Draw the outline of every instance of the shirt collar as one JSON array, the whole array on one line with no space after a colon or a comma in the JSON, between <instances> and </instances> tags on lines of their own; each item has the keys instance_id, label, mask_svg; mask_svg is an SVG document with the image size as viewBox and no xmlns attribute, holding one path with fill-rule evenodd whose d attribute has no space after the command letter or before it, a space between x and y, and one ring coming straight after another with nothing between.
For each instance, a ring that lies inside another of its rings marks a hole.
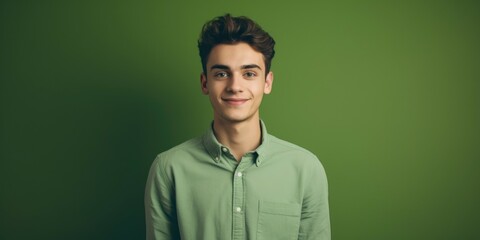
<instances>
[{"instance_id":1,"label":"shirt collar","mask_svg":"<svg viewBox=\"0 0 480 240\"><path fill-rule=\"evenodd\" d=\"M203 136L203 144L206 150L213 160L217 163L220 161L221 152L222 147L227 147L219 143L214 134L213 127L213 120L209 127ZM261 165L266 158L268 148L269 136L266 129L265 123L260 119L261 131L261 143L255 150L251 151L254 152L258 155L255 161L257 167Z\"/></svg>"}]
</instances>

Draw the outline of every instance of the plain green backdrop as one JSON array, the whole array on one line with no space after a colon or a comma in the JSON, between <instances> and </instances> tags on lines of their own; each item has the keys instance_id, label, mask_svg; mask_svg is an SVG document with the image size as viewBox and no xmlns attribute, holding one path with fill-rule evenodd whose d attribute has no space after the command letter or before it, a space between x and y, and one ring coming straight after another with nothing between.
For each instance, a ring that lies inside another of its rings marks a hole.
<instances>
[{"instance_id":1,"label":"plain green backdrop","mask_svg":"<svg viewBox=\"0 0 480 240\"><path fill-rule=\"evenodd\" d=\"M278 42L272 67L275 77L272 94L265 98L261 113L270 133L309 149L321 159L329 178L332 236L335 240L364 239L479 239L480 193L480 5L478 1L272 1L4 1L0 3L1 154L0 171L0 239L145 239L143 193L148 170L156 154L204 132L213 117L208 99L201 94L199 80L201 68L196 46L197 37L204 22L224 13L249 16L261 24Z\"/></svg>"}]
</instances>

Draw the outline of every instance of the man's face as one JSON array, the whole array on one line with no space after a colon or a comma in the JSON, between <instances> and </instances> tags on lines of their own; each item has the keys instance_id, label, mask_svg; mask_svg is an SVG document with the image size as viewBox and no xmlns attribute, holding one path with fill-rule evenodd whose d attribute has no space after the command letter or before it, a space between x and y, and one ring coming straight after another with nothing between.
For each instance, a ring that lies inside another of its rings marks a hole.
<instances>
[{"instance_id":1,"label":"man's face","mask_svg":"<svg viewBox=\"0 0 480 240\"><path fill-rule=\"evenodd\" d=\"M248 120L254 117L259 118L258 110L264 94L270 94L273 80L273 72L265 73L265 66L262 54L256 51L245 43L238 43L236 44L222 44L215 46L211 51L206 66L206 72L201 74L201 84L203 93L209 96L214 112L214 116L216 120L223 120L229 122L240 122Z\"/></svg>"}]
</instances>

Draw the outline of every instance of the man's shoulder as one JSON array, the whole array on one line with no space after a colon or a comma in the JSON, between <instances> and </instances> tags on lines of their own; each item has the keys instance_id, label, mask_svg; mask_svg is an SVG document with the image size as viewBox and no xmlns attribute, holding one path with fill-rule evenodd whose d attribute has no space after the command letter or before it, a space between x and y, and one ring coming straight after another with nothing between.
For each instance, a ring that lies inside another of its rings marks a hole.
<instances>
[{"instance_id":1,"label":"man's shoulder","mask_svg":"<svg viewBox=\"0 0 480 240\"><path fill-rule=\"evenodd\" d=\"M172 147L169 149L162 152L157 155L157 161L170 162L175 159L189 159L193 156L203 151L203 146L202 137L195 137L177 145Z\"/></svg>"},{"instance_id":2,"label":"man's shoulder","mask_svg":"<svg viewBox=\"0 0 480 240\"><path fill-rule=\"evenodd\" d=\"M269 144L272 150L273 154L291 154L295 155L300 156L304 159L308 159L318 161L318 159L316 155L310 151L305 148L293 143L279 138L269 134L270 140L269 139Z\"/></svg>"},{"instance_id":3,"label":"man's shoulder","mask_svg":"<svg viewBox=\"0 0 480 240\"><path fill-rule=\"evenodd\" d=\"M192 138L183 142L164 151L159 154L169 154L182 152L186 152L194 150L202 147L202 138L201 136L197 136L199 137Z\"/></svg>"},{"instance_id":4,"label":"man's shoulder","mask_svg":"<svg viewBox=\"0 0 480 240\"><path fill-rule=\"evenodd\" d=\"M317 155L303 147L282 139L278 138L274 136L270 135L271 156L273 159L280 160L279 162L288 163L292 167L308 172L312 174L320 174L325 175L325 171L323 165L317 156Z\"/></svg>"}]
</instances>

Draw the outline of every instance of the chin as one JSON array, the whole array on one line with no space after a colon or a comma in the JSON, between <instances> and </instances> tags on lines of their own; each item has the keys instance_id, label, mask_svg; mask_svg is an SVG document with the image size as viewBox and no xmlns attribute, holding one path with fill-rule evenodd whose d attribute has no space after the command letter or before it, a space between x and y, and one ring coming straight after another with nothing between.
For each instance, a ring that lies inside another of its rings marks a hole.
<instances>
[{"instance_id":1,"label":"chin","mask_svg":"<svg viewBox=\"0 0 480 240\"><path fill-rule=\"evenodd\" d=\"M229 122L236 123L242 122L248 120L248 118L246 117L241 117L235 116L237 117L229 116L224 116L223 119Z\"/></svg>"},{"instance_id":2,"label":"chin","mask_svg":"<svg viewBox=\"0 0 480 240\"><path fill-rule=\"evenodd\" d=\"M222 116L221 114L223 120L233 123L237 123L247 121L253 118L255 116L253 115L244 115L234 114L236 115L230 114L223 114Z\"/></svg>"},{"instance_id":3,"label":"chin","mask_svg":"<svg viewBox=\"0 0 480 240\"><path fill-rule=\"evenodd\" d=\"M238 123L247 121L253 119L258 114L258 110L254 112L248 111L250 109L230 109L226 108L228 109L216 109L222 111L214 111L214 113L215 117L226 122L234 123Z\"/></svg>"}]
</instances>

